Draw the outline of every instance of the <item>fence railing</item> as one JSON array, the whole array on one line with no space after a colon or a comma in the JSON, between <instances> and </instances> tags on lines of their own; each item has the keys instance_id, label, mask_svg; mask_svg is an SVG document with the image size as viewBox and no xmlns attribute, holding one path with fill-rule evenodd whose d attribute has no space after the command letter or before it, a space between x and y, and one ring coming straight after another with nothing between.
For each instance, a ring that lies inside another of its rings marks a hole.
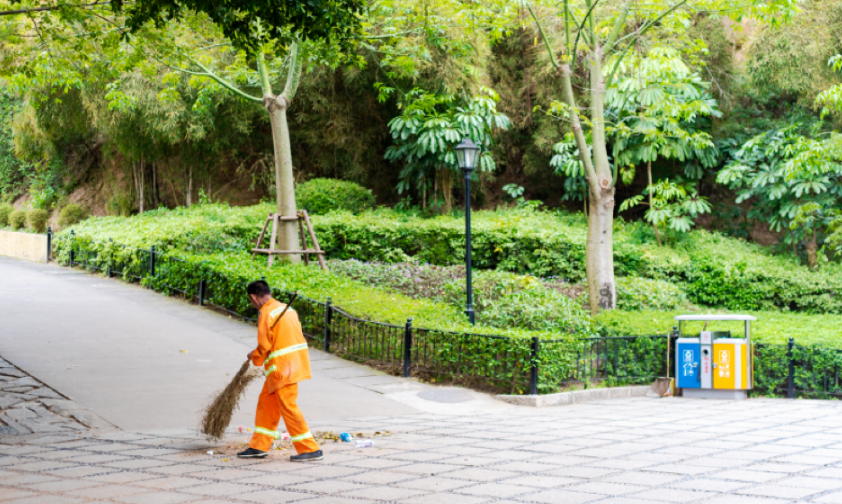
<instances>
[{"instance_id":1,"label":"fence railing","mask_svg":"<svg viewBox=\"0 0 842 504\"><path fill-rule=\"evenodd\" d=\"M436 378L444 377L479 388L513 394L551 393L570 388L584 388L598 384L615 385L651 383L657 377L674 376L674 336L667 335L557 339L521 338L498 335L454 332L414 327L410 318L402 325L377 322L354 316L333 305L330 298L323 302L299 296L293 304L306 337L326 351L373 365L397 375ZM251 279L226 275L201 261L189 261L163 253L154 247L139 249L109 242L97 243L81 240L71 231L66 240L58 242L49 234L49 243L62 249L58 262L100 272L109 277L118 276L167 294L178 294L187 299L254 323L258 312L247 303L243 294L245 286ZM753 348L754 364L754 394L794 397L842 397L842 380L839 373L842 362L842 351L795 345L791 339L789 345L755 344ZM291 295L276 289L273 294L281 301Z\"/></svg>"}]
</instances>

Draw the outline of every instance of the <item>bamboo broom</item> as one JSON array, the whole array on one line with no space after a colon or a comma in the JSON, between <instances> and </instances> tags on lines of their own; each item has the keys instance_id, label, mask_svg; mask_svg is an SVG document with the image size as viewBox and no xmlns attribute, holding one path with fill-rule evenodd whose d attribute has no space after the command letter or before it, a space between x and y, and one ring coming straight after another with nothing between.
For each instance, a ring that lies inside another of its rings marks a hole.
<instances>
[{"instance_id":1,"label":"bamboo broom","mask_svg":"<svg viewBox=\"0 0 842 504\"><path fill-rule=\"evenodd\" d=\"M246 360L226 388L205 408L200 431L209 439L219 440L223 437L233 415L248 386L261 375L257 368L251 368L251 360ZM283 317L298 294L294 293L288 302L286 307L276 320L275 325Z\"/></svg>"}]
</instances>

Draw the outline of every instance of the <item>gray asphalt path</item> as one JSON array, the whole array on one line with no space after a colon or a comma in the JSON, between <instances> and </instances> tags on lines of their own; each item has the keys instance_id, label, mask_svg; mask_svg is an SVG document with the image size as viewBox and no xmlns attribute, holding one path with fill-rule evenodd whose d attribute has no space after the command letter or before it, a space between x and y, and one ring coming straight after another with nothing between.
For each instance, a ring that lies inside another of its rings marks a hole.
<instances>
[{"instance_id":1,"label":"gray asphalt path","mask_svg":"<svg viewBox=\"0 0 842 504\"><path fill-rule=\"evenodd\" d=\"M0 355L120 428L137 431L181 429L198 425L199 412L216 391L224 387L256 342L256 328L224 316L115 279L107 279L53 265L30 263L0 257ZM313 350L314 379L300 383L299 405L308 419L317 420L417 413L418 409L376 391L377 387L402 387L397 379ZM259 385L252 386L242 407L231 424L251 426Z\"/></svg>"}]
</instances>

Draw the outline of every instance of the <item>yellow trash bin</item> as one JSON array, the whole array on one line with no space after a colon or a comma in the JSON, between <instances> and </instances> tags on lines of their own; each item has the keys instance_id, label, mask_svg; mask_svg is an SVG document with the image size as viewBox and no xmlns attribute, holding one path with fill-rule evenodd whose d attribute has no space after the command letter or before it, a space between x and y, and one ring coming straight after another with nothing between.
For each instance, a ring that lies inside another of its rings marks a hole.
<instances>
[{"instance_id":1,"label":"yellow trash bin","mask_svg":"<svg viewBox=\"0 0 842 504\"><path fill-rule=\"evenodd\" d=\"M749 345L745 339L721 338L713 341L713 389L735 390L748 389L749 377L748 370L750 365L748 359L748 351Z\"/></svg>"}]
</instances>

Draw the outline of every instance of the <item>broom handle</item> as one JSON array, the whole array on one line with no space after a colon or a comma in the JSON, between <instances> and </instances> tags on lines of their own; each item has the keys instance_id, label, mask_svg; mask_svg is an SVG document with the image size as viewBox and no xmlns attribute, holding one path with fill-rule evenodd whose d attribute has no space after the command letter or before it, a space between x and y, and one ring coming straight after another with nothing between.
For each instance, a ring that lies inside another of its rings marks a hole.
<instances>
[{"instance_id":1,"label":"broom handle","mask_svg":"<svg viewBox=\"0 0 842 504\"><path fill-rule=\"evenodd\" d=\"M286 306L280 315L275 321L272 325L271 328L273 328L284 315L298 296L298 292L294 292L291 297L286 304Z\"/></svg>"}]
</instances>

